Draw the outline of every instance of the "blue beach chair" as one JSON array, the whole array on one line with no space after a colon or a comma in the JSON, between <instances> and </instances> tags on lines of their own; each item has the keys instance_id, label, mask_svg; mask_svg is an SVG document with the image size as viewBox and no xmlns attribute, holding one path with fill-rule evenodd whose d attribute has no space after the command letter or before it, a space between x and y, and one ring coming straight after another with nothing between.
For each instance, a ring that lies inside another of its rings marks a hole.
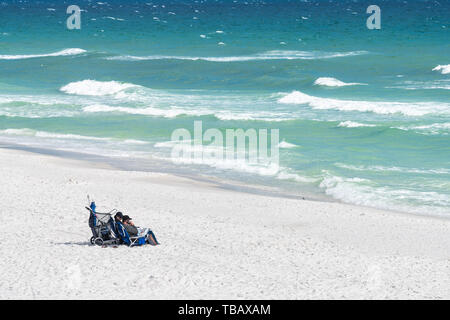
<instances>
[{"instance_id":1,"label":"blue beach chair","mask_svg":"<svg viewBox=\"0 0 450 320\"><path fill-rule=\"evenodd\" d=\"M143 245L147 243L147 236L130 236L123 225L120 221L116 221L116 223L117 231L121 240L130 247L135 246L139 246Z\"/></svg>"}]
</instances>

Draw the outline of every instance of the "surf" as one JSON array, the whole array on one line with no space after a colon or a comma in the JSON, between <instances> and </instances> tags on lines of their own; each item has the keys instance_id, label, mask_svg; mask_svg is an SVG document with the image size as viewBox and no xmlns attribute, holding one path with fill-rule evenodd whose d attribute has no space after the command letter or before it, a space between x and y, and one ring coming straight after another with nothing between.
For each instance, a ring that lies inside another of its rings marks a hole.
<instances>
[{"instance_id":1,"label":"surf","mask_svg":"<svg viewBox=\"0 0 450 320\"><path fill-rule=\"evenodd\" d=\"M80 95L95 96L100 96L111 95L116 94L126 89L131 88L135 88L140 87L137 85L115 81L97 81L89 79L70 83L60 88L60 92L61 91L68 94Z\"/></svg>"},{"instance_id":2,"label":"surf","mask_svg":"<svg viewBox=\"0 0 450 320\"><path fill-rule=\"evenodd\" d=\"M422 116L432 114L437 114L450 115L450 104L442 102L400 102L378 101L368 101L346 100L342 100L330 98L323 98L309 95L299 91L294 91L279 98L278 102L282 104L303 105L307 105L314 109L324 110L331 109L348 112L370 112L380 114L401 114L405 116Z\"/></svg>"},{"instance_id":3,"label":"surf","mask_svg":"<svg viewBox=\"0 0 450 320\"><path fill-rule=\"evenodd\" d=\"M186 60L197 61L220 62L224 63L229 62L244 62L253 61L276 60L304 60L327 59L363 55L369 53L365 51L335 52L305 51L299 51L289 50L285 51L281 50L273 50L247 56L229 56L217 57L195 56L185 56L163 55L152 55L144 56L122 55L104 58L107 60L130 61L161 60Z\"/></svg>"},{"instance_id":4,"label":"surf","mask_svg":"<svg viewBox=\"0 0 450 320\"><path fill-rule=\"evenodd\" d=\"M366 85L368 84L358 83L346 83L335 78L329 77L321 77L317 79L316 79L314 83L314 85L317 85L331 87L340 87L347 86L362 85Z\"/></svg>"},{"instance_id":5,"label":"surf","mask_svg":"<svg viewBox=\"0 0 450 320\"><path fill-rule=\"evenodd\" d=\"M0 60L12 60L29 59L34 58L53 57L64 56L79 55L87 52L86 50L78 48L68 48L70 49L65 49L57 52L44 54L40 54L18 55L0 55Z\"/></svg>"}]
</instances>

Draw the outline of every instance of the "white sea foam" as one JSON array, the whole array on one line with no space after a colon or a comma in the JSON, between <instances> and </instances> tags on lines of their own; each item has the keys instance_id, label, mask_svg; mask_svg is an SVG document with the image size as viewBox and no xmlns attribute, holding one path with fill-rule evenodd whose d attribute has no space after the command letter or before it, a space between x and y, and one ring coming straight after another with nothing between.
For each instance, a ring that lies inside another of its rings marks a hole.
<instances>
[{"instance_id":1,"label":"white sea foam","mask_svg":"<svg viewBox=\"0 0 450 320\"><path fill-rule=\"evenodd\" d=\"M97 137L72 134L57 133L44 131L35 130L27 128L21 128L19 129L10 129L0 130L0 135L19 136L26 136L42 138L49 139L56 139L79 140L99 141L110 142L116 142L128 144L148 144L148 142L140 140L132 139L119 140L119 139L103 137Z\"/></svg>"},{"instance_id":2,"label":"white sea foam","mask_svg":"<svg viewBox=\"0 0 450 320\"><path fill-rule=\"evenodd\" d=\"M158 148L172 148L177 145L183 145L182 150L189 155L169 159L176 164L204 165L221 170L227 170L244 173L254 174L282 179L290 179L294 180L294 175L290 176L283 176L279 177L279 174L286 172L287 168L281 167L276 163L264 161L251 162L247 159L241 159L237 158L229 159L225 155L228 150L226 146L221 146L198 144L193 144L194 140L183 140L179 141L168 141L156 143L154 146ZM208 157L204 155L211 154L217 155L219 151L224 156L219 158L215 156ZM203 154L203 157L190 157L195 152L199 152ZM300 181L300 175L297 180ZM168 158L164 158L165 160L169 160Z\"/></svg>"},{"instance_id":3,"label":"white sea foam","mask_svg":"<svg viewBox=\"0 0 450 320\"><path fill-rule=\"evenodd\" d=\"M0 95L0 114L9 117L40 118L63 117L71 117L80 113L75 106L73 100L68 97L53 95L25 95L21 94L19 95ZM85 99L81 98L76 101L81 104L86 103Z\"/></svg>"},{"instance_id":4,"label":"white sea foam","mask_svg":"<svg viewBox=\"0 0 450 320\"><path fill-rule=\"evenodd\" d=\"M319 186L324 189L325 193L341 201L354 204L392 210L392 208L396 208L402 211L423 214L430 212L440 214L448 213L448 209L444 209L450 207L450 199L447 195L434 192L424 192L405 189L395 189L387 187L378 187L374 185L369 180L358 178L345 178L326 174Z\"/></svg>"},{"instance_id":5,"label":"white sea foam","mask_svg":"<svg viewBox=\"0 0 450 320\"><path fill-rule=\"evenodd\" d=\"M338 125L338 127L357 128L355 127L374 127L377 125L371 124L367 124L350 121L343 121L345 122L340 122Z\"/></svg>"},{"instance_id":6,"label":"white sea foam","mask_svg":"<svg viewBox=\"0 0 450 320\"><path fill-rule=\"evenodd\" d=\"M78 55L87 52L86 50L77 48L68 48L70 49L65 49L57 52L46 54L23 55L0 55L0 59L3 60L9 60L26 59L33 58L50 57L63 56Z\"/></svg>"},{"instance_id":7,"label":"white sea foam","mask_svg":"<svg viewBox=\"0 0 450 320\"><path fill-rule=\"evenodd\" d=\"M123 143L128 144L133 144L140 145L149 144L149 142L140 140L132 139L127 139L123 140Z\"/></svg>"},{"instance_id":8,"label":"white sea foam","mask_svg":"<svg viewBox=\"0 0 450 320\"><path fill-rule=\"evenodd\" d=\"M257 112L226 111L220 110L221 111L211 112L215 117L221 120L228 121L259 121L278 122L291 120L296 119L296 116L292 114L282 112L278 113L261 111Z\"/></svg>"},{"instance_id":9,"label":"white sea foam","mask_svg":"<svg viewBox=\"0 0 450 320\"><path fill-rule=\"evenodd\" d=\"M203 115L212 114L208 111L202 110L190 110L179 108L174 107L169 109L163 109L151 107L143 108L116 107L105 105L91 105L83 108L83 112L97 113L104 112L111 112L132 114L139 115L155 116L168 118L172 118L176 117L180 115L188 115L199 116Z\"/></svg>"},{"instance_id":10,"label":"white sea foam","mask_svg":"<svg viewBox=\"0 0 450 320\"><path fill-rule=\"evenodd\" d=\"M44 138L66 139L79 140L87 140L104 141L108 141L112 139L106 138L96 137L79 135L73 134L64 134L54 133L42 131L36 131L35 135L33 136Z\"/></svg>"},{"instance_id":11,"label":"white sea foam","mask_svg":"<svg viewBox=\"0 0 450 320\"><path fill-rule=\"evenodd\" d=\"M289 172L289 171L290 170L286 169L281 171L276 175L276 179L281 180L289 180L302 183L313 183L319 180L317 178L309 177L302 176L298 174Z\"/></svg>"},{"instance_id":12,"label":"white sea foam","mask_svg":"<svg viewBox=\"0 0 450 320\"><path fill-rule=\"evenodd\" d=\"M48 106L58 104L70 104L71 102L70 100L64 97L59 96L45 95L26 95L20 94L22 95L0 95L0 104L5 104L9 103L18 102L44 106Z\"/></svg>"},{"instance_id":13,"label":"white sea foam","mask_svg":"<svg viewBox=\"0 0 450 320\"><path fill-rule=\"evenodd\" d=\"M343 111L371 112L381 114L393 114L397 113L409 116L422 116L428 114L450 114L450 107L449 103L431 102L414 103L398 102L360 101L346 100L342 100L327 98L322 98L308 95L299 91L294 91L277 100L279 103L288 104L304 104L309 106L314 109L333 109Z\"/></svg>"},{"instance_id":14,"label":"white sea foam","mask_svg":"<svg viewBox=\"0 0 450 320\"><path fill-rule=\"evenodd\" d=\"M136 56L128 55L115 56L105 58L109 60L136 61L149 60L190 60L194 61L201 60L213 62L239 62L246 61L269 60L295 60L297 59L302 60L325 59L366 54L369 52L363 51L341 52L320 52L298 51L293 51L275 50L258 54L246 56L236 56L214 57L175 56L165 55Z\"/></svg>"},{"instance_id":15,"label":"white sea foam","mask_svg":"<svg viewBox=\"0 0 450 320\"><path fill-rule=\"evenodd\" d=\"M206 157L198 157L200 158L190 157L183 157L171 158L170 160L177 164L183 164L206 165L210 167L222 170L228 170L232 171L260 175L258 176L271 177L280 180L289 180L304 183L313 183L318 181L318 178L302 176L296 173L291 172L289 168L284 167L272 162L264 162L252 163L247 160L235 158L233 159L228 159L224 156L224 158ZM191 155L195 152L210 153L218 154L216 152L220 151L224 155L227 151L226 147L210 145L194 144L194 140L182 140L180 141L169 141L159 142L154 145L154 147L161 148L172 148L177 145L183 145L183 150L190 153ZM298 146L285 142L285 145L289 148L296 147Z\"/></svg>"},{"instance_id":16,"label":"white sea foam","mask_svg":"<svg viewBox=\"0 0 450 320\"><path fill-rule=\"evenodd\" d=\"M407 131L411 130L419 133L426 134L435 135L439 134L448 135L450 132L450 125L449 121L444 123L436 123L427 125L413 126L407 126L397 127L395 128Z\"/></svg>"},{"instance_id":17,"label":"white sea foam","mask_svg":"<svg viewBox=\"0 0 450 320\"><path fill-rule=\"evenodd\" d=\"M111 95L116 94L120 92L129 88L140 87L137 85L128 83L124 83L115 81L102 81L88 80L79 81L70 83L60 88L60 91L70 94L80 95L99 96Z\"/></svg>"},{"instance_id":18,"label":"white sea foam","mask_svg":"<svg viewBox=\"0 0 450 320\"><path fill-rule=\"evenodd\" d=\"M386 87L389 88L401 89L410 90L426 90L439 89L450 90L450 80L446 79L440 79L442 80L426 81L427 82L419 81L406 81L399 84L400 85Z\"/></svg>"},{"instance_id":19,"label":"white sea foam","mask_svg":"<svg viewBox=\"0 0 450 320\"><path fill-rule=\"evenodd\" d=\"M359 85L365 85L367 84L359 83L346 83L339 80L335 78L329 77L321 77L317 79L316 79L314 83L314 85L319 85L323 86L336 87L348 86Z\"/></svg>"},{"instance_id":20,"label":"white sea foam","mask_svg":"<svg viewBox=\"0 0 450 320\"><path fill-rule=\"evenodd\" d=\"M273 122L290 120L293 118L284 118L279 114L266 112L252 113L238 112L218 110L202 109L188 109L175 107L167 108L145 107L147 108L136 108L113 106L98 104L90 105L83 108L83 112L96 113L106 112L117 113L122 113L160 117L168 118L172 118L183 115L192 116L205 116L210 115L225 121L247 121L251 120L258 121L266 121Z\"/></svg>"},{"instance_id":21,"label":"white sea foam","mask_svg":"<svg viewBox=\"0 0 450 320\"><path fill-rule=\"evenodd\" d=\"M180 140L176 141L167 141L159 142L154 144L154 147L159 148L171 148L177 145L184 144L191 144L195 141L193 140Z\"/></svg>"},{"instance_id":22,"label":"white sea foam","mask_svg":"<svg viewBox=\"0 0 450 320\"><path fill-rule=\"evenodd\" d=\"M43 131L39 131L27 128L20 129L10 129L0 130L0 134L8 135L27 136L31 136L43 138L67 139L78 140L89 140L106 141L110 139L104 138L85 136L73 134L66 134L54 133Z\"/></svg>"},{"instance_id":23,"label":"white sea foam","mask_svg":"<svg viewBox=\"0 0 450 320\"><path fill-rule=\"evenodd\" d=\"M432 71L439 71L443 74L450 74L450 64L448 65L439 65L432 69Z\"/></svg>"},{"instance_id":24,"label":"white sea foam","mask_svg":"<svg viewBox=\"0 0 450 320\"><path fill-rule=\"evenodd\" d=\"M375 166L350 165L339 163L334 164L338 167L356 171L364 171L387 172L396 172L405 173L428 174L450 174L450 169L441 168L427 169L415 168L411 168L392 166L388 167L379 165Z\"/></svg>"},{"instance_id":25,"label":"white sea foam","mask_svg":"<svg viewBox=\"0 0 450 320\"><path fill-rule=\"evenodd\" d=\"M25 128L21 129L10 129L0 130L0 133L6 135L22 135L33 136L35 133L35 131L31 129Z\"/></svg>"},{"instance_id":26,"label":"white sea foam","mask_svg":"<svg viewBox=\"0 0 450 320\"><path fill-rule=\"evenodd\" d=\"M279 165L275 163L251 163L245 159L231 159L211 157L202 157L178 157L169 159L176 164L185 164L204 165L222 170L228 170L245 173L256 174L262 176L267 176L276 177L281 169ZM187 152L212 152L220 150L224 155L227 149L223 147L213 146L193 145L187 144L182 148Z\"/></svg>"},{"instance_id":27,"label":"white sea foam","mask_svg":"<svg viewBox=\"0 0 450 320\"><path fill-rule=\"evenodd\" d=\"M423 130L428 131L432 133L439 133L442 131L450 131L450 123L448 122L444 123L435 123L430 125L426 125L418 126L413 127L413 129L418 130Z\"/></svg>"},{"instance_id":28,"label":"white sea foam","mask_svg":"<svg viewBox=\"0 0 450 320\"><path fill-rule=\"evenodd\" d=\"M113 81L84 80L70 83L62 87L60 91L70 94L85 96L103 96L118 100L107 104L92 102L88 104L84 100L82 112L101 112L124 113L141 115L158 116L170 118L176 117L180 115L197 116L204 116L209 115L225 121L227 120L246 121L250 120L261 121L283 121L295 119L296 115L291 112L284 111L248 111L244 109L228 108L234 100L242 103L242 96L238 95L197 95L190 93L173 93L160 90L155 90L130 83L125 83ZM116 104L122 100L127 103L132 102L138 104L140 107L133 107L118 105ZM253 103L255 100L251 100L246 103ZM212 106L217 106L213 110ZM83 99L91 99L87 97ZM181 107L177 106L181 103Z\"/></svg>"},{"instance_id":29,"label":"white sea foam","mask_svg":"<svg viewBox=\"0 0 450 320\"><path fill-rule=\"evenodd\" d=\"M103 18L113 20L121 21L125 21L125 19L113 17L112 16L108 16Z\"/></svg>"},{"instance_id":30,"label":"white sea foam","mask_svg":"<svg viewBox=\"0 0 450 320\"><path fill-rule=\"evenodd\" d=\"M279 148L283 148L287 149L299 147L297 145L287 142L284 140L280 142L278 146Z\"/></svg>"}]
</instances>

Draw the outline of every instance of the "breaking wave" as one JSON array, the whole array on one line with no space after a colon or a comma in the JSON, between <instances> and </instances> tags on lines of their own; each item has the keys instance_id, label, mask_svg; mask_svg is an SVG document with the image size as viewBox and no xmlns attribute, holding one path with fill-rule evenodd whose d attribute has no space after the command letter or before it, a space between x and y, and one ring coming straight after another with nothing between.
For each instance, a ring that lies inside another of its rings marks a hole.
<instances>
[{"instance_id":1,"label":"breaking wave","mask_svg":"<svg viewBox=\"0 0 450 320\"><path fill-rule=\"evenodd\" d=\"M439 65L432 69L432 71L439 71L443 74L450 74L450 64L448 65Z\"/></svg>"},{"instance_id":2,"label":"breaking wave","mask_svg":"<svg viewBox=\"0 0 450 320\"><path fill-rule=\"evenodd\" d=\"M23 136L43 138L50 139L60 139L77 140L100 141L111 141L120 142L128 144L148 144L148 142L140 140L130 139L121 140L113 138L99 137L88 136L73 134L68 134L56 133L44 131L35 130L27 128L23 128L19 129L8 129L0 130L0 135L13 136Z\"/></svg>"},{"instance_id":3,"label":"breaking wave","mask_svg":"<svg viewBox=\"0 0 450 320\"><path fill-rule=\"evenodd\" d=\"M441 134L446 135L450 134L450 125L449 121L444 123L435 123L426 125L414 126L407 126L397 127L397 129L399 129L407 131L414 131L418 133L424 134L435 135Z\"/></svg>"},{"instance_id":4,"label":"breaking wave","mask_svg":"<svg viewBox=\"0 0 450 320\"><path fill-rule=\"evenodd\" d=\"M389 167L378 165L371 166L353 165L339 163L334 164L338 167L350 170L359 171L389 172L409 173L422 174L450 174L450 169L440 168L432 169L428 169L410 168L393 166Z\"/></svg>"},{"instance_id":5,"label":"breaking wave","mask_svg":"<svg viewBox=\"0 0 450 320\"><path fill-rule=\"evenodd\" d=\"M124 55L109 57L105 58L108 60L131 61L158 60L188 60L195 61L200 60L212 62L238 62L247 61L270 60L305 60L326 59L361 55L369 53L366 51L336 52L326 52L304 51L292 51L274 50L258 54L246 56L236 56L214 57L186 56L155 55L143 56Z\"/></svg>"},{"instance_id":6,"label":"breaking wave","mask_svg":"<svg viewBox=\"0 0 450 320\"><path fill-rule=\"evenodd\" d=\"M445 194L434 192L417 191L405 189L396 189L388 187L377 187L369 180L356 177L350 178L335 176L327 173L320 184L320 188L324 190L326 194L331 196L336 199L347 203L391 210L395 208L405 212L417 213L418 214L448 215L448 209L450 205L450 198Z\"/></svg>"},{"instance_id":7,"label":"breaking wave","mask_svg":"<svg viewBox=\"0 0 450 320\"><path fill-rule=\"evenodd\" d=\"M428 81L425 82L421 81L406 81L400 84L395 86L390 86L386 88L391 88L409 90L430 90L437 89L450 90L450 80L444 79L440 80Z\"/></svg>"},{"instance_id":8,"label":"breaking wave","mask_svg":"<svg viewBox=\"0 0 450 320\"><path fill-rule=\"evenodd\" d=\"M298 147L297 145L287 142L284 140L280 142L278 146L280 148L288 149Z\"/></svg>"},{"instance_id":9,"label":"breaking wave","mask_svg":"<svg viewBox=\"0 0 450 320\"><path fill-rule=\"evenodd\" d=\"M160 116L158 117L173 118L182 115L186 115L199 116L211 114L209 111L190 110L179 108L163 109L151 107L143 108L116 107L105 105L92 105L83 108L84 112L96 113L105 112L112 112L133 114L137 115Z\"/></svg>"},{"instance_id":10,"label":"breaking wave","mask_svg":"<svg viewBox=\"0 0 450 320\"><path fill-rule=\"evenodd\" d=\"M352 86L355 85L365 85L367 84L359 83L346 83L335 78L329 77L321 77L317 79L316 79L314 83L314 85L318 85L332 87Z\"/></svg>"},{"instance_id":11,"label":"breaking wave","mask_svg":"<svg viewBox=\"0 0 450 320\"><path fill-rule=\"evenodd\" d=\"M343 121L345 122L340 122L338 125L338 127L340 127L355 128L360 127L374 127L377 125L371 124L367 124L350 121Z\"/></svg>"},{"instance_id":12,"label":"breaking wave","mask_svg":"<svg viewBox=\"0 0 450 320\"><path fill-rule=\"evenodd\" d=\"M294 91L277 100L279 103L290 104L304 104L309 106L314 109L333 109L343 111L371 112L379 114L392 114L399 113L408 116L422 116L428 114L450 114L450 106L448 103L432 102L410 103L403 102L365 101L342 100L327 98L322 98L308 95L299 91Z\"/></svg>"},{"instance_id":13,"label":"breaking wave","mask_svg":"<svg viewBox=\"0 0 450 320\"><path fill-rule=\"evenodd\" d=\"M33 58L52 57L63 56L78 55L87 52L86 50L78 48L68 48L70 49L65 49L57 52L45 54L23 55L0 55L0 60L9 60L28 59Z\"/></svg>"},{"instance_id":14,"label":"breaking wave","mask_svg":"<svg viewBox=\"0 0 450 320\"><path fill-rule=\"evenodd\" d=\"M101 81L91 80L87 79L89 80L84 80L70 83L60 88L60 91L70 94L78 95L99 96L111 95L116 94L126 89L140 86L128 83L124 83L116 81Z\"/></svg>"}]
</instances>

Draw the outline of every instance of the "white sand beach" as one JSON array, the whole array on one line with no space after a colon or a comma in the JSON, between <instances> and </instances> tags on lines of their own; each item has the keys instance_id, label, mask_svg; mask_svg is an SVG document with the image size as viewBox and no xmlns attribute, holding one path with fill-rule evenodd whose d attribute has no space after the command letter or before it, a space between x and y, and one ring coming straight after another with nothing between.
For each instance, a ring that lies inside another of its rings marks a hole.
<instances>
[{"instance_id":1,"label":"white sand beach","mask_svg":"<svg viewBox=\"0 0 450 320\"><path fill-rule=\"evenodd\" d=\"M0 261L0 299L293 299L366 299L405 298L450 299L450 220L384 211L336 203L280 198L225 190L214 185L161 173L119 171L109 166L7 149L0 149L1 204ZM87 193L94 198L100 212L116 208L133 217L136 224L152 228L162 245L158 246L103 248L88 244L91 233L87 223L89 213L84 209Z\"/></svg>"}]
</instances>

